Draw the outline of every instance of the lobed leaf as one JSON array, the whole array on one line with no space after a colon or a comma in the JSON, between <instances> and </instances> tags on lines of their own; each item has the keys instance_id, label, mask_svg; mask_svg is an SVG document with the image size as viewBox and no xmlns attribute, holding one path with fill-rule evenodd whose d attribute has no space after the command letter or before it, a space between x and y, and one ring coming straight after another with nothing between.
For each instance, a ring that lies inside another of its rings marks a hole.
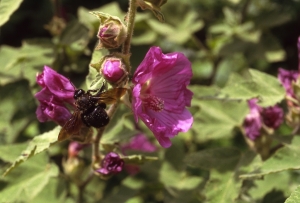
<instances>
[{"instance_id":1,"label":"lobed leaf","mask_svg":"<svg viewBox=\"0 0 300 203\"><path fill-rule=\"evenodd\" d=\"M221 90L221 95L226 97L243 100L247 100L255 97L259 98L259 105L264 106L271 106L283 100L285 95L285 91L278 80L274 77L265 73L253 69L249 70L252 79L241 81L235 82L231 79L229 83Z\"/></svg>"},{"instance_id":2,"label":"lobed leaf","mask_svg":"<svg viewBox=\"0 0 300 203\"><path fill-rule=\"evenodd\" d=\"M293 140L291 145L286 145L282 148L278 150L275 154L264 162L262 164L260 168L252 173L240 175L240 178L246 179L247 178L260 178L265 175L273 173L276 173L287 170L299 170L300 168L300 163L299 159L300 155L300 151L299 147L300 143L300 137L295 137Z\"/></svg>"},{"instance_id":3,"label":"lobed leaf","mask_svg":"<svg viewBox=\"0 0 300 203\"><path fill-rule=\"evenodd\" d=\"M197 125L193 125L192 130L194 130L196 134L198 140L202 140L222 138L231 136L234 128L242 125L243 121L249 110L246 102L231 101L224 99L224 101L220 100L213 100L207 99L209 100L197 101L193 103L198 103L201 109L200 112L195 113L194 118L194 122L199 124Z\"/></svg>"},{"instance_id":4,"label":"lobed leaf","mask_svg":"<svg viewBox=\"0 0 300 203\"><path fill-rule=\"evenodd\" d=\"M57 137L59 133L60 127L56 127L51 131L44 133L41 135L37 136L32 140L29 143L27 147L21 154L5 172L4 175L5 176L20 164L30 158L49 148L51 144L55 143L57 141Z\"/></svg>"},{"instance_id":5,"label":"lobed leaf","mask_svg":"<svg viewBox=\"0 0 300 203\"><path fill-rule=\"evenodd\" d=\"M57 167L53 164L49 164L45 162L47 156L36 156L25 164L16 170L16 173L12 173L10 176L12 177L7 177L3 180L8 180L8 186L1 190L0 202L18 202L26 200L26 202L31 202L30 200L37 196L43 189L48 183L51 178L57 176L59 171Z\"/></svg>"},{"instance_id":6,"label":"lobed leaf","mask_svg":"<svg viewBox=\"0 0 300 203\"><path fill-rule=\"evenodd\" d=\"M206 194L208 202L213 203L224 203L235 202L235 199L238 197L239 193L239 189L242 185L242 181L238 180L235 179L235 174L232 172L221 173L214 171L212 171L210 175L210 179L205 189L204 194Z\"/></svg>"}]
</instances>

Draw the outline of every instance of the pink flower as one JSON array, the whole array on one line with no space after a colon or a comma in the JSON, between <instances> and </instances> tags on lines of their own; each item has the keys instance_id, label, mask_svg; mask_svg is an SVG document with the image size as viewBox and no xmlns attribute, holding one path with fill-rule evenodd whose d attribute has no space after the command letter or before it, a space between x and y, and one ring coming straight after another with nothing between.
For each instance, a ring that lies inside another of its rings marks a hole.
<instances>
[{"instance_id":1,"label":"pink flower","mask_svg":"<svg viewBox=\"0 0 300 203\"><path fill-rule=\"evenodd\" d=\"M130 142L121 146L123 153L126 154L126 151L131 150L135 150L145 152L155 152L157 150L156 146L151 143L144 134L140 133L136 135L130 140Z\"/></svg>"},{"instance_id":2,"label":"pink flower","mask_svg":"<svg viewBox=\"0 0 300 203\"><path fill-rule=\"evenodd\" d=\"M109 152L102 161L101 166L101 168L97 169L96 172L97 172L104 175L109 175L118 173L122 171L123 169L124 163L123 159L120 158L119 155L113 152Z\"/></svg>"},{"instance_id":3,"label":"pink flower","mask_svg":"<svg viewBox=\"0 0 300 203\"><path fill-rule=\"evenodd\" d=\"M286 95L291 97L295 97L292 85L292 82L294 82L298 79L299 73L298 71L292 70L287 70L280 68L279 67L278 74L278 78L282 85L285 89L286 91Z\"/></svg>"},{"instance_id":4,"label":"pink flower","mask_svg":"<svg viewBox=\"0 0 300 203\"><path fill-rule=\"evenodd\" d=\"M257 105L257 99L252 99L248 101L248 105L250 109L250 111L248 115L246 117L244 121L244 127L246 136L250 138L251 140L255 140L256 138L260 136L260 130L262 126L262 122L260 113L262 110L262 108Z\"/></svg>"},{"instance_id":5,"label":"pink flower","mask_svg":"<svg viewBox=\"0 0 300 203\"><path fill-rule=\"evenodd\" d=\"M249 114L245 118L243 126L245 130L246 135L249 139L254 140L260 136L261 134L261 129L263 124L270 128L276 129L281 125L283 121L284 113L282 109L278 106L277 105L263 108L256 104L258 100L255 98L249 100L248 103L250 110Z\"/></svg>"},{"instance_id":6,"label":"pink flower","mask_svg":"<svg viewBox=\"0 0 300 203\"><path fill-rule=\"evenodd\" d=\"M40 101L40 104L37 109L36 112L37 117L40 122L45 122L51 120L62 126L70 119L71 115L70 111L63 105L62 106L60 102L55 102L54 98L53 100L48 101L46 100Z\"/></svg>"},{"instance_id":7,"label":"pink flower","mask_svg":"<svg viewBox=\"0 0 300 203\"><path fill-rule=\"evenodd\" d=\"M169 140L180 132L187 132L191 127L193 122L193 118L190 112L186 108L186 106L190 106L193 93L187 89L187 85L189 84L192 77L192 73L191 64L187 58L182 53L176 52L167 54L163 54L159 47L151 47L144 59L135 72L133 78L134 85L132 103L133 110L136 121L140 118L154 134L159 143L164 147L171 147L171 141Z\"/></svg>"},{"instance_id":8,"label":"pink flower","mask_svg":"<svg viewBox=\"0 0 300 203\"><path fill-rule=\"evenodd\" d=\"M37 75L37 79L36 77L37 82L41 87L49 89L50 92L55 96L64 101L69 103L73 103L74 101L74 97L73 99L75 89L74 85L71 83L69 79L58 73L52 69L44 65L44 69L43 73Z\"/></svg>"},{"instance_id":9,"label":"pink flower","mask_svg":"<svg viewBox=\"0 0 300 203\"><path fill-rule=\"evenodd\" d=\"M271 107L263 108L263 110L261 114L263 119L264 124L268 127L270 128L277 129L282 123L284 118L284 114L283 109L277 106L273 106Z\"/></svg>"},{"instance_id":10,"label":"pink flower","mask_svg":"<svg viewBox=\"0 0 300 203\"><path fill-rule=\"evenodd\" d=\"M39 100L40 104L37 109L36 112L37 117L40 122L45 122L51 120L57 123L62 126L64 125L67 120L72 116L69 110L66 106L66 102L74 106L74 97L73 99L75 88L72 83L68 79L46 66L45 65L43 73L37 75L36 79L38 84L44 88L40 92L36 93L35 97Z\"/></svg>"}]
</instances>

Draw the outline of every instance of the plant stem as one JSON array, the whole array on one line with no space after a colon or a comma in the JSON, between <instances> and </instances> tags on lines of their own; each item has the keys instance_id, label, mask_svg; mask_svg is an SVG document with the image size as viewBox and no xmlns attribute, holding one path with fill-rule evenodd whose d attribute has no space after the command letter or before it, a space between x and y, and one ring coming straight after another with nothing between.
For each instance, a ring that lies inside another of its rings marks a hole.
<instances>
[{"instance_id":1,"label":"plant stem","mask_svg":"<svg viewBox=\"0 0 300 203\"><path fill-rule=\"evenodd\" d=\"M94 141L93 150L93 167L94 165L94 164L102 162L101 161L101 157L99 147L100 140L104 131L106 126L103 127L99 129L98 130L96 137ZM111 118L112 118L117 109L117 108L119 105L119 101L117 101L117 102L111 105L107 112L108 116Z\"/></svg>"},{"instance_id":2,"label":"plant stem","mask_svg":"<svg viewBox=\"0 0 300 203\"><path fill-rule=\"evenodd\" d=\"M99 147L100 140L105 129L105 125L104 127L98 129L96 137L94 141L93 148L93 165L94 167L95 163L100 163L101 159L101 157Z\"/></svg>"},{"instance_id":3,"label":"plant stem","mask_svg":"<svg viewBox=\"0 0 300 203\"><path fill-rule=\"evenodd\" d=\"M127 55L126 64L127 64L128 72L130 72L130 64L129 60L130 56L130 50L131 40L133 33L134 27L134 23L137 7L137 5L136 0L130 0L129 2L129 6L127 16L127 37L123 45L122 50L122 54ZM100 164L102 158L100 153L99 146L100 140L104 131L106 126L102 127L103 128L98 129L96 137L94 141L93 148L93 165L95 168L95 164ZM111 105L107 112L108 115L110 119L111 119L116 111L118 106L119 106L120 101L115 102L117 103Z\"/></svg>"},{"instance_id":4,"label":"plant stem","mask_svg":"<svg viewBox=\"0 0 300 203\"><path fill-rule=\"evenodd\" d=\"M129 2L129 6L127 16L127 37L123 45L122 49L122 53L126 55L130 53L130 49L131 41L133 33L134 27L134 23L137 7L136 0L130 0Z\"/></svg>"},{"instance_id":5,"label":"plant stem","mask_svg":"<svg viewBox=\"0 0 300 203\"><path fill-rule=\"evenodd\" d=\"M91 181L94 176L94 174L92 170L91 170L87 177L81 184L77 185L78 192L78 196L77 201L79 203L83 203L84 201L84 192L85 188L90 181Z\"/></svg>"}]
</instances>

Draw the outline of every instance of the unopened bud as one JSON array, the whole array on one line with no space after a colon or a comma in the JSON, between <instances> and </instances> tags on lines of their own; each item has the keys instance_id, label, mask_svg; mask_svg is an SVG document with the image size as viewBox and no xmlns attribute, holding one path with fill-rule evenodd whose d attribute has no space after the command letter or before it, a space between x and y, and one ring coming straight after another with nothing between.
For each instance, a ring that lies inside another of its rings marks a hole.
<instances>
[{"instance_id":1,"label":"unopened bud","mask_svg":"<svg viewBox=\"0 0 300 203\"><path fill-rule=\"evenodd\" d=\"M104 77L108 82L112 83L116 83L124 76L125 72L124 67L125 69L125 65L123 64L121 59L112 57L110 58L106 58L102 65L102 67L101 71Z\"/></svg>"},{"instance_id":2,"label":"unopened bud","mask_svg":"<svg viewBox=\"0 0 300 203\"><path fill-rule=\"evenodd\" d=\"M100 25L99 30L97 34L97 36L99 39L99 43L96 48L96 49L100 49L104 48L111 49L117 48L122 45L125 40L127 36L127 29L126 27L121 21L118 17L107 14L100 12L91 12L91 14L95 15L100 21Z\"/></svg>"}]
</instances>

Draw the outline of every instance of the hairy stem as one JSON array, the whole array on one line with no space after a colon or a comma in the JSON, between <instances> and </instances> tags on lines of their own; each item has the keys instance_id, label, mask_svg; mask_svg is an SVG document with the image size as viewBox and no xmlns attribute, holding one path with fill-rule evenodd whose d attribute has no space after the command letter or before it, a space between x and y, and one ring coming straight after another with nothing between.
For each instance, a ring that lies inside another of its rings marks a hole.
<instances>
[{"instance_id":1,"label":"hairy stem","mask_svg":"<svg viewBox=\"0 0 300 203\"><path fill-rule=\"evenodd\" d=\"M130 49L131 39L133 34L134 24L135 14L136 16L137 5L136 0L130 0L129 2L129 6L127 16L127 37L123 45L122 50L122 54L127 55L127 59L126 63L128 68L128 72L130 72L130 61L129 63ZM102 127L103 128L98 129L93 145L93 167L97 166L101 161L102 160L99 148L99 143L106 126ZM117 103L111 105L109 109L108 108L107 113L111 120L113 116L117 109L119 105L120 101L115 102Z\"/></svg>"},{"instance_id":2,"label":"hairy stem","mask_svg":"<svg viewBox=\"0 0 300 203\"><path fill-rule=\"evenodd\" d=\"M126 55L130 53L130 49L131 41L133 33L134 27L134 23L137 7L136 0L130 0L129 3L129 7L127 15L127 37L123 45L122 49L122 53Z\"/></svg>"}]
</instances>

